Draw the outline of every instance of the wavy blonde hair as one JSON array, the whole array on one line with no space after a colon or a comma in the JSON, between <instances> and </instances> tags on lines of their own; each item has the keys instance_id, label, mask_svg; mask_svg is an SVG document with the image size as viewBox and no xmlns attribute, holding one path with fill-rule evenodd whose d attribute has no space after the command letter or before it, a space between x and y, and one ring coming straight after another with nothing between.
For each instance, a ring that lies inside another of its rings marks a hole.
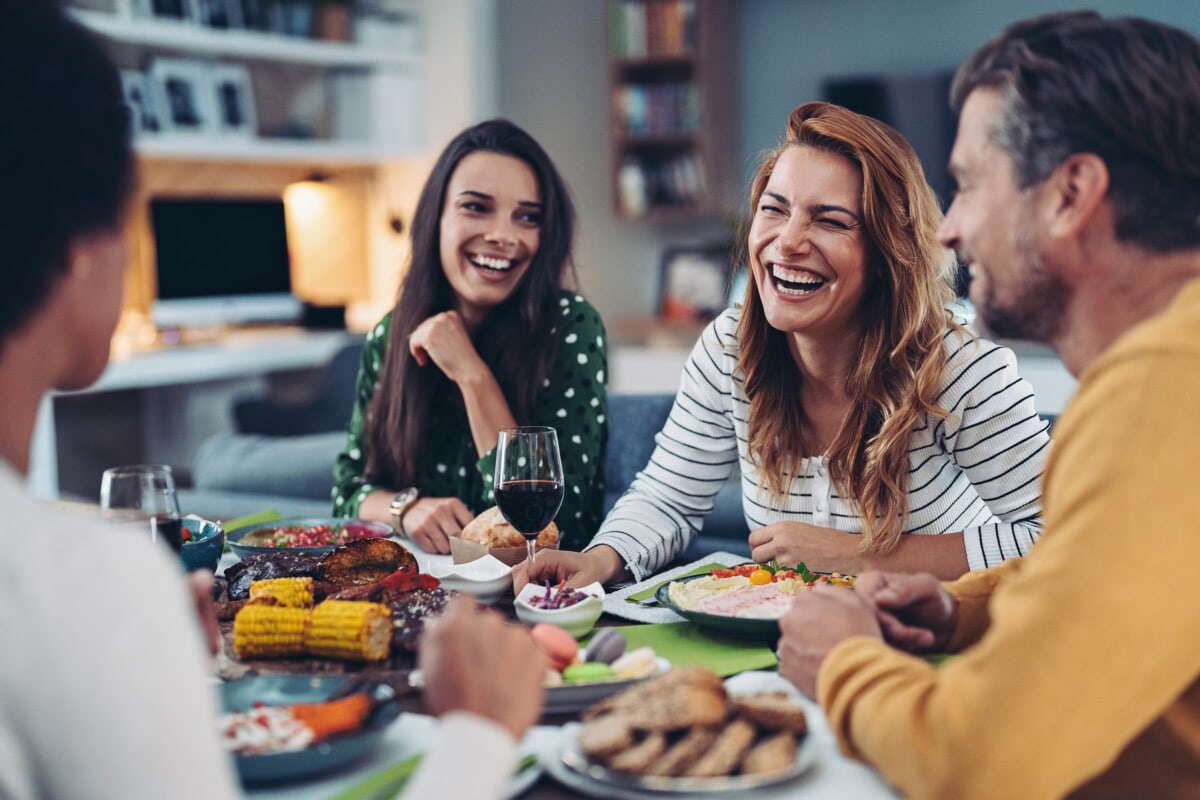
<instances>
[{"instance_id":1,"label":"wavy blonde hair","mask_svg":"<svg viewBox=\"0 0 1200 800\"><path fill-rule=\"evenodd\" d=\"M952 253L939 245L936 234L943 216L913 148L897 131L879 121L832 104L817 102L799 106L789 117L786 141L765 155L751 185L751 213L753 217L779 156L790 147L809 147L843 156L858 167L863 177L862 210L871 252L867 293L863 302L865 331L844 390L852 403L825 455L838 493L856 506L863 519L862 550L885 554L896 546L907 519L908 450L912 431L927 417L946 418L949 413L936 404L947 360L943 340L948 327L968 336L946 308L955 296L950 285L955 263ZM738 362L749 401L749 457L759 471L773 505L780 504L799 469L805 413L798 401L802 379L788 348L787 334L769 326L752 269L738 330L742 351Z\"/></svg>"}]
</instances>

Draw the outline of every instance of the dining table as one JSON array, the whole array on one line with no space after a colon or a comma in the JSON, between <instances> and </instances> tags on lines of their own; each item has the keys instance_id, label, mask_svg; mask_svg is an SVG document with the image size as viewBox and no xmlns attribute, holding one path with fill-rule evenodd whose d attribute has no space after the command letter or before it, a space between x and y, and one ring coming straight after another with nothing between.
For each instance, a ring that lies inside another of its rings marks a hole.
<instances>
[{"instance_id":1,"label":"dining table","mask_svg":"<svg viewBox=\"0 0 1200 800\"><path fill-rule=\"evenodd\" d=\"M790 685L776 670L772 648L763 644L744 646L699 628L647 598L655 587L674 577L692 574L713 564L740 564L745 558L729 553L713 553L697 562L680 564L645 581L614 588L604 596L604 612L596 625L622 627L631 642L647 636L671 656L672 667L696 664L718 668L732 694L782 690L803 706L809 727L801 751L806 768L792 779L753 790L754 798L889 800L899 796L873 769L842 754L821 708ZM358 759L316 775L290 780L244 784L245 796L253 800L376 800L397 795L365 791L372 778L422 753L439 723L426 709L420 692L400 688L402 713L385 730L377 747ZM633 800L662 800L671 796L636 788L603 785L565 768L562 755L579 713L550 711L526 734L519 748L527 767L511 778L505 797L544 798L612 797ZM423 572L444 571L451 557L426 553L405 539L403 545L413 551ZM495 603L502 612L512 613L511 591ZM227 551L216 569L218 575L238 559ZM470 753L464 753L464 764L469 763Z\"/></svg>"}]
</instances>

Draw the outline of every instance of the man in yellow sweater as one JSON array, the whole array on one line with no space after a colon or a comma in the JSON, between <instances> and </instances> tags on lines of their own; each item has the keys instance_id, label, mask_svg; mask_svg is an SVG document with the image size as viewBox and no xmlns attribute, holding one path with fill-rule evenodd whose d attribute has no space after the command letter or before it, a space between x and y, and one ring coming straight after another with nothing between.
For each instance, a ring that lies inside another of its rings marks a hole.
<instances>
[{"instance_id":1,"label":"man in yellow sweater","mask_svg":"<svg viewBox=\"0 0 1200 800\"><path fill-rule=\"evenodd\" d=\"M1044 536L1028 557L945 584L921 575L865 574L855 592L819 591L800 599L782 622L781 672L820 701L845 751L872 764L906 796L924 798L1200 798L1200 490L1200 129L1200 47L1194 35L1157 23L1077 12L1049 15L1013 24L960 67L951 95L961 121L950 164L960 187L940 235L973 270L971 297L994 334L1049 342L1080 381L1076 395L1055 429L1055 445L1044 477ZM959 654L938 668L909 653L940 650Z\"/></svg>"}]
</instances>

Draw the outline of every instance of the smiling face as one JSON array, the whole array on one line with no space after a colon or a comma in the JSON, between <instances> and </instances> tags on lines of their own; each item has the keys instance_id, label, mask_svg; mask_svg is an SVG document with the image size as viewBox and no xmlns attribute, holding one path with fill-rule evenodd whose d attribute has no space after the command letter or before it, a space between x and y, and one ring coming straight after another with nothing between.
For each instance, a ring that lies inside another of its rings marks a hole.
<instances>
[{"instance_id":1,"label":"smiling face","mask_svg":"<svg viewBox=\"0 0 1200 800\"><path fill-rule=\"evenodd\" d=\"M980 88L972 92L963 105L957 137L951 154L950 169L959 187L938 234L942 244L955 250L961 262L969 266L972 277L970 296L987 328L995 335L1051 343L1059 334L1069 293L1063 281L1049 270L1040 253L1036 207L1037 186L1022 191L1015 182L1012 157L995 142L992 133L1003 109L1003 96L995 89Z\"/></svg>"},{"instance_id":2,"label":"smiling face","mask_svg":"<svg viewBox=\"0 0 1200 800\"><path fill-rule=\"evenodd\" d=\"M542 202L535 173L525 162L513 157L487 151L476 151L462 158L448 183L440 223L440 256L443 270L455 294L455 306L470 328L484 320L490 310L509 298L527 271L538 249L542 216Z\"/></svg>"},{"instance_id":3,"label":"smiling face","mask_svg":"<svg viewBox=\"0 0 1200 800\"><path fill-rule=\"evenodd\" d=\"M802 337L830 343L852 337L855 342L863 331L861 308L868 285L869 242L864 228L861 204L863 180L858 166L843 156L805 146L789 146L779 156L754 213L748 240L751 269L766 317L772 327Z\"/></svg>"}]
</instances>

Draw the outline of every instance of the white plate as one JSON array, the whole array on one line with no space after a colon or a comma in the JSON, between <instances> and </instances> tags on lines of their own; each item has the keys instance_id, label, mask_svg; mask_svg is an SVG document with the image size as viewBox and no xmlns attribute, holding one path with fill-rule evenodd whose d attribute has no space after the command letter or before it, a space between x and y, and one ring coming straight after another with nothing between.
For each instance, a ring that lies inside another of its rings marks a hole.
<instances>
[{"instance_id":1,"label":"white plate","mask_svg":"<svg viewBox=\"0 0 1200 800\"><path fill-rule=\"evenodd\" d=\"M544 713L549 714L565 714L578 712L601 700L638 682L665 674L671 667L670 660L656 656L655 663L656 668L653 674L640 678L578 683L567 683L547 688Z\"/></svg>"},{"instance_id":2,"label":"white plate","mask_svg":"<svg viewBox=\"0 0 1200 800\"><path fill-rule=\"evenodd\" d=\"M563 684L546 688L544 714L565 714L578 712L607 697L640 681L659 676L670 670L671 666L670 661L658 656L655 661L656 670L653 674L640 678ZM425 685L423 672L417 668L409 673L408 680L410 687L421 688Z\"/></svg>"},{"instance_id":3,"label":"white plate","mask_svg":"<svg viewBox=\"0 0 1200 800\"><path fill-rule=\"evenodd\" d=\"M594 582L577 590L589 597L570 606L557 609L546 609L535 606L530 602L533 597L542 596L547 590L545 586L530 583L526 585L514 599L514 610L520 620L531 626L541 623L550 623L563 628L574 637L578 639L586 635L592 629L602 613L605 590L600 583ZM557 590L552 587L549 591L553 593Z\"/></svg>"},{"instance_id":4,"label":"white plate","mask_svg":"<svg viewBox=\"0 0 1200 800\"><path fill-rule=\"evenodd\" d=\"M809 770L816 761L816 743L811 735L806 734L799 744L796 758L791 767L784 771L761 775L739 775L715 778L671 778L620 773L589 762L578 748L577 739L582 726L578 723L572 723L564 727L563 745L558 758L549 760L548 768L554 777L587 794L598 797L613 797L650 798L668 796L690 797L701 796L740 795L793 780Z\"/></svg>"}]
</instances>

